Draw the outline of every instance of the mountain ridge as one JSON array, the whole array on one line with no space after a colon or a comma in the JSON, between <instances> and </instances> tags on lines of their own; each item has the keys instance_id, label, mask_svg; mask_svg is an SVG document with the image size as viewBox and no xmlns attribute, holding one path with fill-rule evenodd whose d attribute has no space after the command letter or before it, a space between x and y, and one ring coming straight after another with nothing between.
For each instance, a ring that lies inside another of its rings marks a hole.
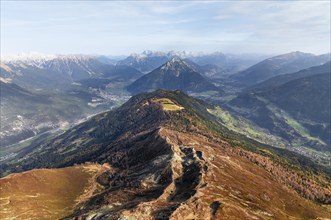
<instances>
[{"instance_id":1,"label":"mountain ridge","mask_svg":"<svg viewBox=\"0 0 331 220\"><path fill-rule=\"evenodd\" d=\"M318 166L310 164L308 159L286 151L265 147L254 142L246 143L237 136L218 124L216 118L208 113L207 109L213 106L188 96L180 91L169 91L159 90L152 93L144 93L133 97L119 109L100 114L66 132L59 136L43 142L34 149L30 149L18 159L19 163L12 160L0 165L3 171L16 172L40 167L49 168L68 167L86 162L105 164L110 168L105 170L94 179L101 188L99 193L89 198L69 215L64 215L62 219L80 218L113 219L134 217L142 219L176 219L190 216L198 219L227 217L240 218L267 218L271 216L276 219L282 219L287 216L297 219L304 217L316 218L328 216L328 210L308 200L330 203L331 195L327 171ZM279 211L285 203L287 210ZM264 190L261 195L261 188L256 186L263 186ZM308 169L303 169L307 164Z\"/></svg>"},{"instance_id":2,"label":"mountain ridge","mask_svg":"<svg viewBox=\"0 0 331 220\"><path fill-rule=\"evenodd\" d=\"M134 94L141 92L147 92L152 90L161 89L167 89L172 90L179 89L185 91L191 91L198 92L210 90L218 90L218 88L209 82L202 76L198 73L188 64L184 61L179 58L172 58L172 59L156 69L138 79L127 87L128 91Z\"/></svg>"},{"instance_id":3,"label":"mountain ridge","mask_svg":"<svg viewBox=\"0 0 331 220\"><path fill-rule=\"evenodd\" d=\"M267 57L266 55L257 55L249 54L251 55L239 54L228 54L217 51L217 52L206 53L200 52L174 51L165 52L161 51L145 51L141 53L134 53L130 55L126 58L118 62L118 64L131 66L137 69L142 72L147 73L153 70L168 61L174 57L178 57L182 59L188 59L202 66L210 64L212 65L216 65L221 68L226 69L229 74L235 73L237 71L245 69L254 64Z\"/></svg>"},{"instance_id":4,"label":"mountain ridge","mask_svg":"<svg viewBox=\"0 0 331 220\"><path fill-rule=\"evenodd\" d=\"M308 68L313 66L320 65L330 60L330 54L315 55L296 51L298 52L294 52L280 55L266 59L250 67L249 68L231 76L231 80L232 79L241 83L245 86L251 86L264 81L272 77L283 74L296 72L300 70Z\"/></svg>"},{"instance_id":5,"label":"mountain ridge","mask_svg":"<svg viewBox=\"0 0 331 220\"><path fill-rule=\"evenodd\" d=\"M115 109L98 114L80 123L53 134L46 134L21 145L14 145L9 157L1 157L0 166L1 175L6 177L0 179L0 184L6 187L0 189L0 208L9 219L17 215L25 215L28 206L33 216L38 216L38 210L44 216L44 210L50 210L48 218L73 219L220 219L225 217L235 219L320 219L329 218L331 198L331 170L327 165L285 149L271 147L265 144L259 143L257 132L250 128L252 136L237 131L242 128L240 123L232 123L228 112L222 110L223 106L215 106L189 96L181 91L205 94L221 94L221 90L198 73L204 69L175 55L173 58L150 73L143 76L132 84L140 86L133 94L143 92L130 98L126 103ZM330 73L319 73L320 69L325 69L327 64L301 71L294 77L285 76L274 81L275 88L267 88L266 96L261 95L264 89L247 91L254 97L243 101L261 104L268 109L274 122L287 124L292 129L281 131L292 135L301 135L306 143L297 138L293 143L295 150L312 143L323 143L324 139L307 132L309 123L317 133L319 128L328 129L324 122L325 111L319 111L319 115L312 111L305 112L300 108L321 89L324 91L330 79ZM63 72L69 83L73 82L70 94L79 95L88 100L89 95L110 91L143 74L132 67L111 64L112 68L99 68L100 61L93 58L91 65L82 65L83 73L75 75L70 62L64 62L64 67L59 69L57 63L62 61L56 58L43 67L34 66L31 71L51 67L57 72ZM66 210L53 206L49 200L43 202L44 191L30 191L31 181L35 181L36 185L48 184L54 178L61 185L62 189L50 187L48 192L54 201L64 201L68 193L71 197ZM1 63L1 83L8 85L16 81L10 78L13 66ZM34 92L19 86L12 88L25 95L34 96ZM317 119L315 125L308 120L301 120L306 113L311 118L322 117L322 122ZM28 202L30 198L37 198L44 207ZM223 68L208 66L207 70L223 71ZM274 140L277 146L278 139L265 133L268 140ZM18 191L16 183L21 183L20 195L10 193ZM216 60L226 60L226 56L220 53ZM89 104L99 104L95 95ZM142 58L153 56L153 52L146 52ZM300 52L289 55L286 59L297 56L301 56ZM315 102L313 110L322 108ZM292 107L292 111L287 111L283 105ZM325 99L327 93L320 94L321 100ZM282 99L277 99L274 94L281 94ZM19 204L28 203L24 210ZM78 60L73 66L81 67ZM19 114L19 120L27 116ZM76 185L78 191L70 190ZM24 64L19 64L19 68L24 69ZM8 207L16 212L7 212ZM301 93L290 93L302 89ZM159 88L169 89L174 91L160 90ZM0 150L7 153L9 148ZM263 118L262 123L270 123ZM303 57L312 57L310 53ZM211 93L207 93L211 89L216 89ZM160 57L163 53L154 55ZM318 104L328 103L323 101Z\"/></svg>"},{"instance_id":6,"label":"mountain ridge","mask_svg":"<svg viewBox=\"0 0 331 220\"><path fill-rule=\"evenodd\" d=\"M303 146L319 150L330 151L330 101L330 62L325 65L314 67L295 73L276 77L242 92L238 96L227 103L231 111L244 117L249 119L263 128L267 128L271 132L289 140L291 146L299 148Z\"/></svg>"},{"instance_id":7,"label":"mountain ridge","mask_svg":"<svg viewBox=\"0 0 331 220\"><path fill-rule=\"evenodd\" d=\"M273 87L277 85L281 85L286 83L287 82L297 79L312 75L325 73L330 72L331 72L331 61L329 61L321 65L309 67L309 68L301 70L297 72L293 73L284 74L277 76L271 78L263 82L247 88L247 90L252 90L261 89L269 87Z\"/></svg>"}]
</instances>

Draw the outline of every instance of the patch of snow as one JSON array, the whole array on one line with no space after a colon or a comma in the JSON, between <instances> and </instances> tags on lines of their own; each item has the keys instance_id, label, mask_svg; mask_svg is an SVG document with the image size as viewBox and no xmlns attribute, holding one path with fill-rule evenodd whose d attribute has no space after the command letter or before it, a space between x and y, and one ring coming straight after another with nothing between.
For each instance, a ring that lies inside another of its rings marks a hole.
<instances>
[{"instance_id":1,"label":"patch of snow","mask_svg":"<svg viewBox=\"0 0 331 220\"><path fill-rule=\"evenodd\" d=\"M8 83L6 84L11 83L12 79L10 78L6 78L0 77L0 81L4 82L2 83Z\"/></svg>"},{"instance_id":2,"label":"patch of snow","mask_svg":"<svg viewBox=\"0 0 331 220\"><path fill-rule=\"evenodd\" d=\"M32 52L28 53L23 53L1 56L1 61L5 62L6 63L11 63L17 61L25 61L25 62L41 60L48 60L55 59L56 57L56 55L50 54L46 54L35 52Z\"/></svg>"},{"instance_id":3,"label":"patch of snow","mask_svg":"<svg viewBox=\"0 0 331 220\"><path fill-rule=\"evenodd\" d=\"M0 65L1 68L8 72L12 72L11 68L8 66L1 62Z\"/></svg>"},{"instance_id":4,"label":"patch of snow","mask_svg":"<svg viewBox=\"0 0 331 220\"><path fill-rule=\"evenodd\" d=\"M75 63L78 65L86 67L88 61L91 61L92 59L96 59L96 56L91 55L73 54L66 55L56 54L58 55L52 54L45 54L33 52L31 53L22 53L14 55L1 56L1 60L2 64L0 65L8 65L16 67L25 68L28 66L33 66L42 69L47 69L51 68L55 69L66 68L62 65L66 65L68 69L71 63Z\"/></svg>"}]
</instances>

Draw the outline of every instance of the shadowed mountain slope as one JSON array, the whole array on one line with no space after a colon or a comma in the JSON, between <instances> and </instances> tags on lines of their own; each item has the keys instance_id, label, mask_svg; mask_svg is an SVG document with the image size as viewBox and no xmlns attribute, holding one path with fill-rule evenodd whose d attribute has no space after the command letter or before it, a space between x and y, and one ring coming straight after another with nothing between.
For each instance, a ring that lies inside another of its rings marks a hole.
<instances>
[{"instance_id":1,"label":"shadowed mountain slope","mask_svg":"<svg viewBox=\"0 0 331 220\"><path fill-rule=\"evenodd\" d=\"M264 81L270 78L287 73L291 73L314 66L320 65L330 60L330 54L316 55L306 53L298 52L294 52L285 54L270 58L258 63L247 69L231 76L232 79L246 86L251 86Z\"/></svg>"},{"instance_id":2,"label":"shadowed mountain slope","mask_svg":"<svg viewBox=\"0 0 331 220\"><path fill-rule=\"evenodd\" d=\"M75 123L90 115L102 112L116 105L121 104L129 98L128 93L124 88L143 74L132 67L117 65L111 65L100 62L97 57L86 55L49 55L33 56L31 55L26 57L18 57L11 59L1 59L0 68L1 90L1 128L0 135L1 139L0 148L12 145L19 145L19 142L29 138L33 138L47 131L65 127L70 124ZM2 152L0 158L4 157L8 154Z\"/></svg>"},{"instance_id":3,"label":"shadowed mountain slope","mask_svg":"<svg viewBox=\"0 0 331 220\"><path fill-rule=\"evenodd\" d=\"M309 159L287 151L262 145L231 132L217 122L217 118L207 112L213 106L188 96L180 91L158 91L151 93L144 93L133 97L120 108L96 116L59 136L27 149L18 157L1 164L2 173L10 173L44 167L53 168L71 166L78 163L91 162L106 164L110 167L95 178L96 182L103 187L99 193L90 197L69 215L63 219L175 219L219 219L223 218L234 219L279 219L328 218L330 211L329 206L322 206L321 203L329 204L331 200L330 181L330 171L313 163Z\"/></svg>"},{"instance_id":4,"label":"shadowed mountain slope","mask_svg":"<svg viewBox=\"0 0 331 220\"><path fill-rule=\"evenodd\" d=\"M298 147L305 146L319 150L330 151L331 149L330 139L331 135L330 130L330 107L331 103L330 92L330 69L325 73L315 74L297 79L287 82L287 79L294 78L289 75L281 79L275 79L274 86L265 87L261 87L244 92L228 103L230 107L239 114L251 120L260 126L269 130L273 133L290 140L293 146ZM306 70L295 74L306 73ZM279 85L283 80L285 83Z\"/></svg>"},{"instance_id":5,"label":"shadowed mountain slope","mask_svg":"<svg viewBox=\"0 0 331 220\"><path fill-rule=\"evenodd\" d=\"M304 77L325 73L330 73L331 71L331 61L329 61L322 65L310 67L311 68L301 70L298 72L286 74L274 77L271 78L263 82L248 88L248 90L253 90L269 88L282 85L293 80L299 79Z\"/></svg>"},{"instance_id":6,"label":"shadowed mountain slope","mask_svg":"<svg viewBox=\"0 0 331 220\"><path fill-rule=\"evenodd\" d=\"M156 69L140 78L127 87L128 91L134 94L145 92L154 91L158 89L176 90L177 89L185 91L198 92L213 90L217 91L219 89L198 73L188 64L184 61L177 58L173 58L173 59Z\"/></svg>"},{"instance_id":7,"label":"shadowed mountain slope","mask_svg":"<svg viewBox=\"0 0 331 220\"><path fill-rule=\"evenodd\" d=\"M48 57L38 58L30 57L26 59L8 60L1 61L1 72L0 76L4 78L11 78L13 82L24 88L31 90L35 89L48 91L54 89L52 90L66 91L72 87L72 83L92 79L106 79L111 80L118 79L127 81L134 80L142 76L142 73L135 69L129 66L115 65L106 64L99 61L97 57L86 55L59 55L49 58Z\"/></svg>"}]
</instances>

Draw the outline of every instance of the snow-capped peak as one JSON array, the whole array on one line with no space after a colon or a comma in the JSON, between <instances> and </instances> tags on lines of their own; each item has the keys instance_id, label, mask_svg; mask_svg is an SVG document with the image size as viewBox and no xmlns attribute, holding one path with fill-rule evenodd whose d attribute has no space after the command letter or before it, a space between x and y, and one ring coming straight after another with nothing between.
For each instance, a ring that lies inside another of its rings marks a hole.
<instances>
[{"instance_id":1,"label":"snow-capped peak","mask_svg":"<svg viewBox=\"0 0 331 220\"><path fill-rule=\"evenodd\" d=\"M4 83L8 84L12 82L12 79L10 78L6 78L0 77L0 81Z\"/></svg>"},{"instance_id":2,"label":"snow-capped peak","mask_svg":"<svg viewBox=\"0 0 331 220\"><path fill-rule=\"evenodd\" d=\"M2 56L1 59L1 63L4 64L11 66L13 65L15 66L19 66L25 68L29 66L32 66L40 68L49 68L50 66L59 65L55 63L67 63L68 66L68 62L73 62L78 64L87 63L83 65L86 65L91 59L95 59L96 57L91 55L73 54L65 55L55 54L57 55L51 54L45 54L33 52L31 53L21 53L16 55L12 55Z\"/></svg>"},{"instance_id":3,"label":"snow-capped peak","mask_svg":"<svg viewBox=\"0 0 331 220\"><path fill-rule=\"evenodd\" d=\"M267 59L269 61L277 60L292 61L296 59L298 59L303 58L317 56L315 55L310 53L306 53L298 51L294 51L296 52L292 52L285 54L278 55Z\"/></svg>"},{"instance_id":4,"label":"snow-capped peak","mask_svg":"<svg viewBox=\"0 0 331 220\"><path fill-rule=\"evenodd\" d=\"M165 52L157 51L146 50L141 53L134 53L130 54L130 57L132 57L137 60L141 60L146 58L149 57L154 57L167 56L167 54Z\"/></svg>"},{"instance_id":5,"label":"snow-capped peak","mask_svg":"<svg viewBox=\"0 0 331 220\"><path fill-rule=\"evenodd\" d=\"M60 54L46 54L35 52L31 52L29 53L22 53L10 55L7 55L1 56L1 61L5 63L11 63L19 61L22 62L26 63L33 62L37 62L48 61L56 59L65 60L87 60L96 57L91 55L75 54L62 55Z\"/></svg>"},{"instance_id":6,"label":"snow-capped peak","mask_svg":"<svg viewBox=\"0 0 331 220\"><path fill-rule=\"evenodd\" d=\"M203 54L202 52L198 52L186 51L169 51L167 54L168 57L179 57L183 59L184 58L194 57L199 56Z\"/></svg>"},{"instance_id":7,"label":"snow-capped peak","mask_svg":"<svg viewBox=\"0 0 331 220\"><path fill-rule=\"evenodd\" d=\"M171 51L167 52L157 51L146 50L141 53L132 53L130 56L138 60L144 59L148 57L166 57L170 58L175 57L179 57L183 59L186 58L199 56L203 54L204 53L199 52L195 53L197 52L179 51Z\"/></svg>"},{"instance_id":8,"label":"snow-capped peak","mask_svg":"<svg viewBox=\"0 0 331 220\"><path fill-rule=\"evenodd\" d=\"M178 57L174 57L166 63L161 67L161 70L169 72L167 71L169 71L173 73L174 75L178 77L182 71L191 71L192 69L187 63Z\"/></svg>"},{"instance_id":9,"label":"snow-capped peak","mask_svg":"<svg viewBox=\"0 0 331 220\"><path fill-rule=\"evenodd\" d=\"M1 61L7 63L9 63L19 61L25 62L35 60L33 61L40 60L51 60L56 58L57 56L53 54L46 54L35 52L31 52L29 53L25 53L13 54L9 55L1 56Z\"/></svg>"},{"instance_id":10,"label":"snow-capped peak","mask_svg":"<svg viewBox=\"0 0 331 220\"><path fill-rule=\"evenodd\" d=\"M172 63L179 62L184 62L179 58L181 57L176 56L174 57L168 62Z\"/></svg>"}]
</instances>

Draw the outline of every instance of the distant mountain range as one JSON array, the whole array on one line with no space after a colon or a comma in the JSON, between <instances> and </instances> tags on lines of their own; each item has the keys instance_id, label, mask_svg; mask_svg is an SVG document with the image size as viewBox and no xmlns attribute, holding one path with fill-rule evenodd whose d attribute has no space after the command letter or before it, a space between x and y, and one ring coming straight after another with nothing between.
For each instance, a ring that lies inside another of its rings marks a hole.
<instances>
[{"instance_id":1,"label":"distant mountain range","mask_svg":"<svg viewBox=\"0 0 331 220\"><path fill-rule=\"evenodd\" d=\"M119 65L117 66L100 62L98 57L86 55L59 55L55 56L48 55L50 56L34 57L25 57L24 59L12 58L7 60L5 59L1 64L1 77L6 78L11 78L13 82L23 87L35 89L37 88L42 89L49 89L68 88L74 82L87 79L96 78L101 78L125 80L126 81L135 79L143 75L132 67Z\"/></svg>"},{"instance_id":2,"label":"distant mountain range","mask_svg":"<svg viewBox=\"0 0 331 220\"><path fill-rule=\"evenodd\" d=\"M194 62L189 59L184 59L185 62L193 69L211 81L218 80L228 77L229 73L229 71L228 70L214 64L212 64L200 65Z\"/></svg>"},{"instance_id":3,"label":"distant mountain range","mask_svg":"<svg viewBox=\"0 0 331 220\"><path fill-rule=\"evenodd\" d=\"M29 122L33 121L33 117L25 118L26 115L22 115L22 109L26 109L26 111L38 111L38 106L47 105L51 105L51 100L46 96L34 94L22 88L17 85L4 80L0 78L0 96L1 100L0 104L1 112L1 132L0 130L1 146L6 145L17 142L24 139L34 136L34 132L37 130L45 130L49 129L53 125L49 124L45 124L42 126L37 126L37 124L29 123ZM38 115L39 119L37 120L43 120L40 115Z\"/></svg>"},{"instance_id":4,"label":"distant mountain range","mask_svg":"<svg viewBox=\"0 0 331 220\"><path fill-rule=\"evenodd\" d=\"M279 55L262 61L238 73L231 76L232 79L246 86L251 86L264 81L270 78L283 74L296 72L310 67L320 65L330 61L330 54L316 55L311 54L307 53L297 52L293 52L287 54Z\"/></svg>"},{"instance_id":5,"label":"distant mountain range","mask_svg":"<svg viewBox=\"0 0 331 220\"><path fill-rule=\"evenodd\" d=\"M118 62L119 65L125 65L133 67L142 72L145 73L149 72L167 62L172 55L160 52L156 52L154 53L146 51L141 54L132 54L126 58Z\"/></svg>"},{"instance_id":6,"label":"distant mountain range","mask_svg":"<svg viewBox=\"0 0 331 220\"><path fill-rule=\"evenodd\" d=\"M249 90L266 89L264 88L272 87L284 84L293 80L302 78L308 76L314 75L317 74L326 73L330 72L331 66L331 61L329 61L321 65L315 66L309 67L311 68L304 69L294 73L284 74L277 76L271 78L263 82L247 88Z\"/></svg>"},{"instance_id":7,"label":"distant mountain range","mask_svg":"<svg viewBox=\"0 0 331 220\"><path fill-rule=\"evenodd\" d=\"M1 140L0 147L1 151L5 147L23 140L48 131L55 128L62 128L64 129L77 120L86 117L87 115L102 111L106 107L107 110L113 103L109 102L107 106L100 106L92 107L89 105L94 95L86 93L82 96L81 94L62 93L58 94L54 93L39 93L29 91L13 83L0 79L0 91L1 125L0 136Z\"/></svg>"},{"instance_id":8,"label":"distant mountain range","mask_svg":"<svg viewBox=\"0 0 331 220\"><path fill-rule=\"evenodd\" d=\"M172 58L172 59L156 69L138 79L127 87L128 91L134 94L145 92L153 91L159 89L175 90L178 89L187 92L200 92L213 90L215 91L220 90L205 78L197 72L186 62L178 58Z\"/></svg>"},{"instance_id":9,"label":"distant mountain range","mask_svg":"<svg viewBox=\"0 0 331 220\"><path fill-rule=\"evenodd\" d=\"M221 53L199 54L184 52L155 52L147 51L142 54L134 54L121 61L107 56L71 55L41 55L13 57L1 60L0 87L1 128L0 161L0 217L7 219L18 218L59 219L187 219L327 219L330 215L331 191L331 126L330 55L315 55L297 52L276 56L263 61L266 57L225 54ZM199 100L187 94L204 99Z\"/></svg>"},{"instance_id":10,"label":"distant mountain range","mask_svg":"<svg viewBox=\"0 0 331 220\"><path fill-rule=\"evenodd\" d=\"M16 143L24 139L29 138L54 128L58 128L74 122L87 116L107 109L128 99L127 92L123 92L123 87L144 74L129 66L113 65L101 63L97 57L85 55L39 55L12 57L2 60L0 68L1 86L1 147Z\"/></svg>"},{"instance_id":11,"label":"distant mountain range","mask_svg":"<svg viewBox=\"0 0 331 220\"><path fill-rule=\"evenodd\" d=\"M299 52L295 52L274 57L261 61L267 56L259 55L237 55L225 54L218 52L208 54L170 51L171 52L145 51L140 54L133 54L122 60L114 60L106 56L76 55L45 55L39 54L2 58L1 67L1 77L14 77L14 82L21 86L25 87L29 85L29 80L41 86L47 81L52 80L53 82L50 86L54 85L59 86L68 84L72 82L92 78L98 78L121 77L123 73L127 75L123 78L130 79L139 78L139 72L149 73L173 58L183 59L193 67L195 71L211 79L221 79L233 74L230 78L244 85L254 85L274 76L298 71L313 66L322 64L330 60L330 54L316 55ZM133 74L128 73L133 72L133 68L139 71ZM24 75L28 72L28 77ZM23 81L27 85L22 85ZM241 70L241 72L234 74Z\"/></svg>"},{"instance_id":12,"label":"distant mountain range","mask_svg":"<svg viewBox=\"0 0 331 220\"><path fill-rule=\"evenodd\" d=\"M260 126L269 130L273 133L292 141L293 147L307 146L318 150L331 151L331 137L330 126L331 116L330 76L331 72L330 67L330 62L323 65L309 68L295 73L283 75L272 78L245 91L238 95L239 96L228 103L235 112L251 120Z\"/></svg>"},{"instance_id":13,"label":"distant mountain range","mask_svg":"<svg viewBox=\"0 0 331 220\"><path fill-rule=\"evenodd\" d=\"M325 73L330 69L330 62L325 62L330 55L315 55L297 52L276 56L260 62L263 56L230 55L217 52L209 54L182 52L158 52L146 51L141 54L133 54L123 60L115 60L108 56L74 55L45 55L39 54L10 57L1 60L0 66L1 70L0 77L5 81L9 82L17 89L14 98L4 99L1 112L3 133L6 137L17 141L29 136L14 135L13 131L29 130L28 134L32 135L39 134L47 128L57 127L82 117L102 111L122 103L130 97L130 93L134 94L162 89L174 90L179 89L222 106L227 101L233 99L229 104L229 109L233 114L237 114L274 134L280 135L288 141L300 139L298 146L303 143L316 149L325 149L325 145L328 141L327 124L319 122L308 129L310 122L307 122L313 114L306 115L306 122L289 114L289 116L305 128L299 132L289 132L289 127L293 128L284 117L279 118L280 114L270 113L270 108L275 107L291 114L291 110L273 100L272 107L256 98L258 94L265 94L268 89L279 87L294 80L313 75ZM23 100L24 93L46 100L48 104L32 101L26 104L27 108L21 105L30 99ZM254 60L254 65L239 73L231 75L233 70L241 68ZM249 100L257 105L258 112L254 113L254 109L246 106ZM143 67L147 70L155 66L159 65L154 69L145 75L138 70ZM286 100L280 90L275 89L280 95L275 94L276 99ZM10 93L10 89L3 89L4 97ZM44 114L39 114L36 108L43 109ZM315 63L326 63L319 66L311 66ZM299 101L304 103L305 96L301 96ZM136 61L132 63L125 63L132 58ZM267 99L271 102L272 95L266 95ZM284 91L292 92L285 85ZM247 109L246 113L240 112L240 109ZM316 138L323 142L316 141L310 138ZM274 126L281 130L274 131ZM309 133L309 138L302 138ZM293 84L293 88L301 89ZM289 108L297 109L289 104ZM238 96L244 86L244 91ZM24 120L18 119L18 114ZM300 72L293 73L293 69ZM261 119L265 116L268 120ZM7 141L6 145L13 142ZM314 91L314 97L318 94ZM278 118L281 122L277 122Z\"/></svg>"},{"instance_id":14,"label":"distant mountain range","mask_svg":"<svg viewBox=\"0 0 331 220\"><path fill-rule=\"evenodd\" d=\"M210 53L209 54L188 52L184 51L180 52L172 51L168 52L152 51L145 51L140 54L132 54L125 59L119 61L117 64L131 66L142 72L147 73L153 70L175 57L182 59L189 60L201 66L211 65L215 65L222 68L228 74L232 74L240 70L242 70L258 62L267 57L266 55L241 55L225 54L220 52Z\"/></svg>"}]
</instances>

